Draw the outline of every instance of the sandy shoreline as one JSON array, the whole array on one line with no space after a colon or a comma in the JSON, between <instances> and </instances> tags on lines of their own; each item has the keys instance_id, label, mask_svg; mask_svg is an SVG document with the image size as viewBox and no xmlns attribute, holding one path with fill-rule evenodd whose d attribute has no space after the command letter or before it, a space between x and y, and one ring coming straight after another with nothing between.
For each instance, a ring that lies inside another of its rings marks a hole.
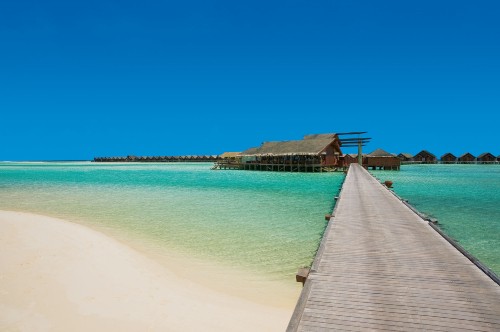
<instances>
[{"instance_id":1,"label":"sandy shoreline","mask_svg":"<svg viewBox=\"0 0 500 332\"><path fill-rule=\"evenodd\" d=\"M91 229L59 219L27 213L0 211L0 330L27 331L107 331L111 330L130 331L276 331L284 331L293 309L261 303L208 287L181 277L164 266L117 241Z\"/></svg>"}]
</instances>

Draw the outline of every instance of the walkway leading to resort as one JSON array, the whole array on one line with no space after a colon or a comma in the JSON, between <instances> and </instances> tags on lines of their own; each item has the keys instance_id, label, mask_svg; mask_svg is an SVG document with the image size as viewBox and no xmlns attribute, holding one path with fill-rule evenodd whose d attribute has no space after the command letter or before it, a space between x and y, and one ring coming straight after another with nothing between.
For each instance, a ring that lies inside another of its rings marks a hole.
<instances>
[{"instance_id":1,"label":"walkway leading to resort","mask_svg":"<svg viewBox=\"0 0 500 332\"><path fill-rule=\"evenodd\" d=\"M491 279L412 211L365 170L357 164L351 164L333 217L330 222L287 331L492 331L500 331L500 287Z\"/></svg>"}]
</instances>

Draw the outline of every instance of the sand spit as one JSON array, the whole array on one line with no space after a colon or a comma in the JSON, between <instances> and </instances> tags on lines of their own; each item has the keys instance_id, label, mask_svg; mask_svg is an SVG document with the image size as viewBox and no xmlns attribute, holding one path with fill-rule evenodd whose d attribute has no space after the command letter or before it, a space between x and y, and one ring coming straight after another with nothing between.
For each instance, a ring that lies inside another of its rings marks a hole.
<instances>
[{"instance_id":1,"label":"sand spit","mask_svg":"<svg viewBox=\"0 0 500 332\"><path fill-rule=\"evenodd\" d=\"M287 309L250 301L227 293L214 290L180 277L164 266L117 241L91 229L59 219L27 213L0 211L0 330L25 331L252 331L284 331L293 309Z\"/></svg>"}]
</instances>

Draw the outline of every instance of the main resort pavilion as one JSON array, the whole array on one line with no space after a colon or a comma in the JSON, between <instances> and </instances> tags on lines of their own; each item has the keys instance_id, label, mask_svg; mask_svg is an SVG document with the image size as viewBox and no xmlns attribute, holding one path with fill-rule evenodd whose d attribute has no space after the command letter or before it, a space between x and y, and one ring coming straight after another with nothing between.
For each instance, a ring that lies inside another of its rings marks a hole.
<instances>
[{"instance_id":1,"label":"main resort pavilion","mask_svg":"<svg viewBox=\"0 0 500 332\"><path fill-rule=\"evenodd\" d=\"M305 172L326 172L344 170L352 163L358 163L357 155L343 155L341 149L343 145L351 147L359 144L363 145L367 138L339 138L339 135L345 135L360 134L356 133L306 135L302 140L276 141L264 142L260 146L248 149L239 154L231 153L222 154L223 158L214 165L213 169L234 169L264 171ZM362 157L363 167L367 168L391 170L399 170L400 160L395 156L380 149Z\"/></svg>"},{"instance_id":2,"label":"main resort pavilion","mask_svg":"<svg viewBox=\"0 0 500 332\"><path fill-rule=\"evenodd\" d=\"M242 152L239 160L219 163L218 168L233 168L249 170L279 171L298 172L318 172L333 171L343 167L343 163L340 158L342 154L340 147L341 143L337 134L318 134L314 135L307 135L301 140L279 141L264 142L261 146L248 149Z\"/></svg>"}]
</instances>

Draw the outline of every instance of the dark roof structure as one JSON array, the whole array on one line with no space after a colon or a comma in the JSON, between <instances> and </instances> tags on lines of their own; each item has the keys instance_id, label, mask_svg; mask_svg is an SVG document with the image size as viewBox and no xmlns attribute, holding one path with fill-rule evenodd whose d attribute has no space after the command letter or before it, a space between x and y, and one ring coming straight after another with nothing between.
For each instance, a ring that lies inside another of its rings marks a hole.
<instances>
[{"instance_id":1,"label":"dark roof structure","mask_svg":"<svg viewBox=\"0 0 500 332\"><path fill-rule=\"evenodd\" d=\"M367 155L369 157L395 157L395 156L382 149L378 149L372 152Z\"/></svg>"},{"instance_id":2,"label":"dark roof structure","mask_svg":"<svg viewBox=\"0 0 500 332\"><path fill-rule=\"evenodd\" d=\"M436 158L436 156L428 151L427 150L423 150L421 151L414 156L422 155L426 155L430 156L434 158Z\"/></svg>"},{"instance_id":3,"label":"dark roof structure","mask_svg":"<svg viewBox=\"0 0 500 332\"><path fill-rule=\"evenodd\" d=\"M487 152L480 154L478 157L478 159L482 159L486 157L491 159L495 159L496 157L492 154L488 152Z\"/></svg>"},{"instance_id":4,"label":"dark roof structure","mask_svg":"<svg viewBox=\"0 0 500 332\"><path fill-rule=\"evenodd\" d=\"M467 152L463 154L458 158L460 159L464 158L468 156L472 158L475 158L475 156L468 152Z\"/></svg>"},{"instance_id":5,"label":"dark roof structure","mask_svg":"<svg viewBox=\"0 0 500 332\"><path fill-rule=\"evenodd\" d=\"M448 157L455 158L457 157L453 154L449 152L447 153L446 153L441 156L441 159Z\"/></svg>"}]
</instances>

